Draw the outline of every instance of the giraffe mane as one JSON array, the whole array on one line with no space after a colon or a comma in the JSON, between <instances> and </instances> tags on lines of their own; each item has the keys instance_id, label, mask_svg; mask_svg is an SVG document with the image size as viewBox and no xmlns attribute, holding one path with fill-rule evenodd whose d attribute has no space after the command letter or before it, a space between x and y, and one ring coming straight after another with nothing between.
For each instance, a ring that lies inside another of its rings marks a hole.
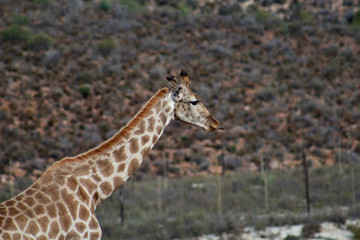
<instances>
[{"instance_id":1,"label":"giraffe mane","mask_svg":"<svg viewBox=\"0 0 360 240\"><path fill-rule=\"evenodd\" d=\"M136 115L123 127L113 136L98 146L85 152L80 154L73 157L66 157L56 162L51 166L47 169L50 170L62 165L69 163L72 163L84 160L100 153L101 153L110 148L121 139L125 137L139 124L141 120L145 118L149 112L153 109L162 98L169 90L169 89L165 87L159 90L156 94L151 97L148 101Z\"/></svg>"}]
</instances>

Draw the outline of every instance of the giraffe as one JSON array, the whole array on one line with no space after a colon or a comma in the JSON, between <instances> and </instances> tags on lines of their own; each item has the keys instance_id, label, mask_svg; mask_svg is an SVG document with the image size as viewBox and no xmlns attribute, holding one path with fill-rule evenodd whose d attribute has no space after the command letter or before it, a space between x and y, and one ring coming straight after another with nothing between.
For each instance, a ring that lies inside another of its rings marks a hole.
<instances>
[{"instance_id":1,"label":"giraffe","mask_svg":"<svg viewBox=\"0 0 360 240\"><path fill-rule=\"evenodd\" d=\"M200 127L209 132L219 129L223 129L220 124L200 101L198 97L189 87L189 79L187 74L183 69L178 77L170 76L166 79L172 84L170 88L163 88L158 91L129 122L112 137L95 148L74 157L66 157L50 166L37 181L18 195L0 204L0 239L101 239L102 233L99 223L95 215L95 210L100 203L108 197L126 181L139 166L158 140L166 127L174 119Z\"/></svg>"}]
</instances>

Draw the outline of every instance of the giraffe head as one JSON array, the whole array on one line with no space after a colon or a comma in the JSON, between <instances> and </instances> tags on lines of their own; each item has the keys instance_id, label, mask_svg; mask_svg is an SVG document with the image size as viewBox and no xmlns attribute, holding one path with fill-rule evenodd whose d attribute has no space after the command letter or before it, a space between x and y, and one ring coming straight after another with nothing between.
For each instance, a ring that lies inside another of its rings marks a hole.
<instances>
[{"instance_id":1,"label":"giraffe head","mask_svg":"<svg viewBox=\"0 0 360 240\"><path fill-rule=\"evenodd\" d=\"M183 122L198 126L202 128L207 132L211 132L218 129L225 130L220 124L220 122L215 119L204 105L200 101L197 95L190 89L189 84L189 79L187 74L183 69L179 75L179 79L173 76L168 76L167 79L173 86L171 89L171 95L172 99L175 103L175 119Z\"/></svg>"}]
</instances>

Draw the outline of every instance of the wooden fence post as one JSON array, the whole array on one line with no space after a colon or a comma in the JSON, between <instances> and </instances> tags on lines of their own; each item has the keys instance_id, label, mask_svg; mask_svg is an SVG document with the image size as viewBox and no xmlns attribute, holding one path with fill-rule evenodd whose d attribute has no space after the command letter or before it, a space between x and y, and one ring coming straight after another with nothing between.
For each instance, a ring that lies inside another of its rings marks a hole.
<instances>
[{"instance_id":1,"label":"wooden fence post","mask_svg":"<svg viewBox=\"0 0 360 240\"><path fill-rule=\"evenodd\" d=\"M120 194L120 217L121 225L123 225L125 221L124 206L125 206L124 197L124 185L119 188Z\"/></svg>"},{"instance_id":2,"label":"wooden fence post","mask_svg":"<svg viewBox=\"0 0 360 240\"><path fill-rule=\"evenodd\" d=\"M303 149L303 155L302 153L303 161L303 165L305 180L305 184L306 200L307 208L308 222L310 222L311 218L311 207L310 196L309 183L308 166L306 158L306 155Z\"/></svg>"}]
</instances>

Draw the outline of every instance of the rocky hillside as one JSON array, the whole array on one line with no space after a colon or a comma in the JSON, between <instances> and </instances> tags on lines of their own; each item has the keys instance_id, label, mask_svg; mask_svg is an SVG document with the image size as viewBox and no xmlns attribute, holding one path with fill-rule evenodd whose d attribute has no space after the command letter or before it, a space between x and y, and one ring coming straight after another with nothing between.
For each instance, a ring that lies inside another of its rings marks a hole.
<instances>
[{"instance_id":1,"label":"rocky hillside","mask_svg":"<svg viewBox=\"0 0 360 240\"><path fill-rule=\"evenodd\" d=\"M300 154L304 149L312 166L330 165L339 162L359 162L360 146L360 21L359 1L352 0L334 1L311 0L307 1L273 0L251 1L200 1L186 0L182 1L82 0L5 0L0 3L0 167L3 182L9 175L38 177L49 164L66 156L72 156L92 148L111 136L133 116L156 90L166 85L165 75L178 73L183 68L190 74L192 87L206 105L223 124L227 131L208 134L194 127L178 123L171 124L138 175L149 173L176 175L186 174L211 173L220 170L216 165L217 157L222 154L226 168L233 170L240 168L257 171L263 158L266 168L284 168L298 166L301 161Z\"/></svg>"}]
</instances>

